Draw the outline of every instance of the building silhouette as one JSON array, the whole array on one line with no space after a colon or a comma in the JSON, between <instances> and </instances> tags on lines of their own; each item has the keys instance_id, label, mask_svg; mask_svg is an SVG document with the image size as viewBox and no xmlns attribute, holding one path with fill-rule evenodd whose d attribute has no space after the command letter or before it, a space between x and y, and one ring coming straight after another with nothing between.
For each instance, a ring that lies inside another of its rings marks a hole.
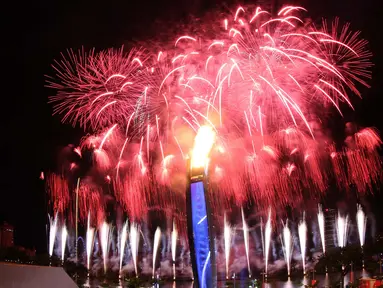
<instances>
[{"instance_id":1,"label":"building silhouette","mask_svg":"<svg viewBox=\"0 0 383 288\"><path fill-rule=\"evenodd\" d=\"M336 220L337 212L335 209L326 208L324 211L325 237L325 241L326 251L337 246L335 244L336 230Z\"/></svg>"},{"instance_id":2,"label":"building silhouette","mask_svg":"<svg viewBox=\"0 0 383 288\"><path fill-rule=\"evenodd\" d=\"M4 248L13 247L14 245L14 230L13 226L6 222L4 222L0 227L0 248Z\"/></svg>"}]
</instances>

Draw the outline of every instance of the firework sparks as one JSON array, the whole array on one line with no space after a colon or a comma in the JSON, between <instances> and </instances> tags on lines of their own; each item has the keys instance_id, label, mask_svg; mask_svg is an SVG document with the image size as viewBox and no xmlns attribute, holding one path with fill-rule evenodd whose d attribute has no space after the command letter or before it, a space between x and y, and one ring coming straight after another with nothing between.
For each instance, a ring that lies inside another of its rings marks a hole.
<instances>
[{"instance_id":1,"label":"firework sparks","mask_svg":"<svg viewBox=\"0 0 383 288\"><path fill-rule=\"evenodd\" d=\"M155 232L154 236L153 259L152 276L153 279L155 276L156 264L157 254L160 242L161 236L161 230L158 226Z\"/></svg>"},{"instance_id":2,"label":"firework sparks","mask_svg":"<svg viewBox=\"0 0 383 288\"><path fill-rule=\"evenodd\" d=\"M361 247L365 246L364 245L365 239L366 226L367 222L367 218L360 204L357 207L357 212L356 216L358 231L360 242Z\"/></svg>"},{"instance_id":3,"label":"firework sparks","mask_svg":"<svg viewBox=\"0 0 383 288\"><path fill-rule=\"evenodd\" d=\"M138 265L137 261L140 236L139 232L139 228L136 223L132 223L130 227L129 240L130 238L130 246L132 253L132 258L135 270L136 275L138 278Z\"/></svg>"},{"instance_id":4,"label":"firework sparks","mask_svg":"<svg viewBox=\"0 0 383 288\"><path fill-rule=\"evenodd\" d=\"M126 221L120 233L120 267L119 269L121 274L122 265L124 257L125 247L126 242L127 238L128 230L128 222Z\"/></svg>"},{"instance_id":5,"label":"firework sparks","mask_svg":"<svg viewBox=\"0 0 383 288\"><path fill-rule=\"evenodd\" d=\"M271 209L269 209L268 219L267 220L264 231L264 249L265 269L265 273L267 276L268 269L269 251L270 250L271 238L272 229L271 224Z\"/></svg>"},{"instance_id":6,"label":"firework sparks","mask_svg":"<svg viewBox=\"0 0 383 288\"><path fill-rule=\"evenodd\" d=\"M176 256L177 240L178 236L178 232L176 228L176 225L173 219L173 229L171 233L171 250L173 265L173 278L175 281L176 277L175 266Z\"/></svg>"},{"instance_id":7,"label":"firework sparks","mask_svg":"<svg viewBox=\"0 0 383 288\"><path fill-rule=\"evenodd\" d=\"M86 246L87 268L89 272L92 252L93 248L94 240L94 233L95 229L90 226L90 213L89 211L88 218L86 236Z\"/></svg>"},{"instance_id":8,"label":"firework sparks","mask_svg":"<svg viewBox=\"0 0 383 288\"><path fill-rule=\"evenodd\" d=\"M247 263L249 275L250 278L251 276L250 260L249 255L249 228L246 222L244 213L243 208L241 208L242 220L243 231L245 247L246 253Z\"/></svg>"},{"instance_id":9,"label":"firework sparks","mask_svg":"<svg viewBox=\"0 0 383 288\"><path fill-rule=\"evenodd\" d=\"M214 140L215 136L212 128L208 126L202 126L199 130L196 137L195 138L195 143L193 151L192 161L191 165L193 168L197 168L204 167L206 164L207 159L211 149L214 143Z\"/></svg>"},{"instance_id":10,"label":"firework sparks","mask_svg":"<svg viewBox=\"0 0 383 288\"><path fill-rule=\"evenodd\" d=\"M336 225L337 232L338 246L342 248L346 246L347 243L348 229L349 222L348 215L346 216L342 216L339 211L338 215Z\"/></svg>"},{"instance_id":11,"label":"firework sparks","mask_svg":"<svg viewBox=\"0 0 383 288\"><path fill-rule=\"evenodd\" d=\"M283 250L285 258L287 268L287 272L288 276L290 276L291 264L291 260L293 249L293 241L292 237L291 232L288 226L288 222L287 220L285 224L283 224L283 232L282 236Z\"/></svg>"},{"instance_id":12,"label":"firework sparks","mask_svg":"<svg viewBox=\"0 0 383 288\"><path fill-rule=\"evenodd\" d=\"M109 244L110 238L109 240L110 234L109 236L110 230L110 226L105 221L101 226L99 230L100 232L100 240L102 253L104 265L104 273L106 273L107 269L107 265L109 248Z\"/></svg>"},{"instance_id":13,"label":"firework sparks","mask_svg":"<svg viewBox=\"0 0 383 288\"><path fill-rule=\"evenodd\" d=\"M326 247L325 244L325 221L321 205L318 205L318 212L317 216L318 220L319 229L321 240L323 254L324 253L326 252L325 247Z\"/></svg>"},{"instance_id":14,"label":"firework sparks","mask_svg":"<svg viewBox=\"0 0 383 288\"><path fill-rule=\"evenodd\" d=\"M225 212L224 221L224 244L225 256L226 274L226 279L229 279L229 268L230 252L231 246L232 230L229 223L228 223L226 218L226 214Z\"/></svg>"},{"instance_id":15,"label":"firework sparks","mask_svg":"<svg viewBox=\"0 0 383 288\"><path fill-rule=\"evenodd\" d=\"M66 244L68 233L66 226L65 225L62 227L61 236L61 249L62 251L61 256L61 260L64 261L66 246Z\"/></svg>"},{"instance_id":16,"label":"firework sparks","mask_svg":"<svg viewBox=\"0 0 383 288\"><path fill-rule=\"evenodd\" d=\"M296 6L284 6L276 17L259 7L253 10L243 6L230 15L204 18L198 23L203 28L192 27L193 35L185 33L142 50L133 48L127 54L123 49L98 52L71 51L53 65L57 75L48 78L48 86L59 91L50 99L54 106L54 113L62 115L62 121L80 125L92 134L72 151L80 162L90 153L95 163L88 182L80 187L80 219L85 219L91 205L98 208L94 213L100 225L104 218L103 185L99 178L107 179L108 187L132 220L137 221L151 205L176 208L184 199L174 192L184 191L187 154L195 148L191 163L193 167L205 166L208 155L211 187L219 187L220 200L213 201L218 206L233 200L239 206L249 199L264 207L296 206L305 200L302 191L310 191L312 197L318 197L327 191L328 184L334 179L340 189L346 190L352 185L361 193L368 191L382 178L382 165L377 149L382 143L376 131L370 128L360 129L349 136L342 148L336 150L337 144L323 136L325 128L319 124L330 109L342 115L344 109L353 109L352 94L360 96L358 85L366 85L371 75L371 54L367 49L367 41L360 39L360 32L351 32L349 23L341 27L337 18L331 25L325 21L320 25L306 25L301 16L308 11ZM47 188L53 201L54 213L70 208L71 200L67 180L53 174L46 177ZM64 171L77 169L75 163ZM192 141L200 138L200 147ZM267 270L268 248L265 257ZM325 246L321 231L323 251Z\"/></svg>"},{"instance_id":17,"label":"firework sparks","mask_svg":"<svg viewBox=\"0 0 383 288\"><path fill-rule=\"evenodd\" d=\"M49 254L52 258L54 246L56 236L57 228L57 213L54 218L50 218L50 222L49 237Z\"/></svg>"},{"instance_id":18,"label":"firework sparks","mask_svg":"<svg viewBox=\"0 0 383 288\"><path fill-rule=\"evenodd\" d=\"M303 273L306 274L306 251L307 233L307 227L305 219L299 222L298 229L299 240L301 252L302 259Z\"/></svg>"}]
</instances>

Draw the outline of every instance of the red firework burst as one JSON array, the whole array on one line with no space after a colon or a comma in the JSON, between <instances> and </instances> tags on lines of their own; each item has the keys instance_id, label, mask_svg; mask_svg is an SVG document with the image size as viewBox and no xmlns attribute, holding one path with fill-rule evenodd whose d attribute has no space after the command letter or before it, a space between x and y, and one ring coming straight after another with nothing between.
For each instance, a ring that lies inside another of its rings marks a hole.
<instances>
[{"instance_id":1,"label":"red firework burst","mask_svg":"<svg viewBox=\"0 0 383 288\"><path fill-rule=\"evenodd\" d=\"M371 54L366 48L368 42L359 39L359 33L350 32L348 24L340 28L336 19L330 29L325 21L320 29L298 16L306 9L287 5L273 18L270 13L258 7L239 8L227 17L203 21L200 29L192 26L193 35L184 34L171 43L163 42L143 50L133 49L128 53L113 50L97 53L71 52L55 64L56 78L50 78L48 86L58 90L58 94L50 99L55 104L55 112L63 115L62 120L90 127L94 134L83 141L82 147L92 147L94 159L100 173L113 176L108 181L112 181L116 198L132 217L138 217L150 206L176 207L183 194L176 193L185 189L185 160L192 147L195 134L201 125L210 125L218 135L211 155L210 180L215 203L226 206L233 198L238 205L249 199L266 206L297 205L303 198L304 192L309 191L312 197L318 197L326 191L328 180L333 177L341 188L346 190L351 183L361 192L371 189L373 183L379 180L381 173L381 161L375 150L381 143L379 136L372 130L364 129L355 134L355 147L336 151L331 140L323 136L323 129L315 122L332 106L342 115L343 105L352 108L350 93L358 94L357 83L367 85ZM77 147L76 154L83 155Z\"/></svg>"}]
</instances>

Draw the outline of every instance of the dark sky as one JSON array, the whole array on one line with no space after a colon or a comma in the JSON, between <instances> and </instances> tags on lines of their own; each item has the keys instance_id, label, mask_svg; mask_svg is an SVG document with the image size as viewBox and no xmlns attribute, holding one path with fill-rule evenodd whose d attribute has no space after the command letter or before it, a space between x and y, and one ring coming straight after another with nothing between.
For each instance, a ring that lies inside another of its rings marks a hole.
<instances>
[{"instance_id":1,"label":"dark sky","mask_svg":"<svg viewBox=\"0 0 383 288\"><path fill-rule=\"evenodd\" d=\"M7 220L16 227L16 244L45 249L45 220L44 191L42 183L38 179L40 171L49 169L53 165L60 147L78 142L82 130L75 130L69 125L62 125L58 117L52 117L52 107L47 103L48 97L54 91L44 88L44 74L52 73L50 65L54 59L59 57L59 53L68 48L96 48L100 49L115 47L150 36L162 29L166 30L176 21L184 21L190 13L201 16L206 9L224 5L222 1L183 0L101 1L85 1L41 0L10 3L12 8L3 11L6 20L3 47L7 51L1 56L6 69L2 69L6 76L2 83L1 120L3 131L1 140L2 154L0 184L0 220ZM362 30L362 36L370 41L371 49L374 54L374 75L371 83L372 89L362 89L364 101L353 98L357 111L351 120L366 126L376 126L382 131L382 101L383 81L382 30L379 24L382 20L380 1L368 0L302 0L285 3L298 3L307 8L311 17L320 21L321 17L330 18L338 16L344 21L351 21L353 30ZM154 25L155 20L161 20L161 25ZM273 0L277 5L281 5L282 1ZM228 5L234 1L227 1Z\"/></svg>"}]
</instances>

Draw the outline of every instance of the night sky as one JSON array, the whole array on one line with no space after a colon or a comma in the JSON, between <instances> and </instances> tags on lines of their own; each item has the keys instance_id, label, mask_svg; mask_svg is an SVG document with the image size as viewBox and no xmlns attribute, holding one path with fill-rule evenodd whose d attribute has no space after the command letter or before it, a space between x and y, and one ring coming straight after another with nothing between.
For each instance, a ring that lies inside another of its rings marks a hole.
<instances>
[{"instance_id":1,"label":"night sky","mask_svg":"<svg viewBox=\"0 0 383 288\"><path fill-rule=\"evenodd\" d=\"M2 53L3 71L7 77L2 79L1 112L2 133L1 142L2 148L0 186L0 221L6 220L15 226L15 244L36 248L40 251L45 251L45 232L46 214L44 185L39 179L39 173L54 168L60 148L70 143L77 143L84 132L67 124L61 124L59 117L52 117L52 108L48 103L48 96L55 92L44 87L44 74L53 74L50 65L56 59L68 48L102 49L126 45L136 40L144 40L167 30L177 22L186 21L190 13L200 16L209 8L230 6L234 1L193 0L113 1L53 1L43 0L39 2L33 1L11 3L11 7L3 10L6 15L5 34L1 37L6 52ZM342 21L353 23L351 29L362 31L362 37L370 41L370 48L374 55L373 79L369 82L373 88L368 89L362 88L363 100L352 98L357 111L343 121L354 121L363 126L374 126L383 131L382 101L383 81L383 35L381 27L382 15L379 0L311 0L284 2L290 4L297 3L308 9L308 15L318 22L324 17L330 19L338 15ZM274 0L279 8L283 2ZM376 199L382 201L382 191ZM381 215L378 221L383 222ZM257 1L247 1L253 4Z\"/></svg>"}]
</instances>

